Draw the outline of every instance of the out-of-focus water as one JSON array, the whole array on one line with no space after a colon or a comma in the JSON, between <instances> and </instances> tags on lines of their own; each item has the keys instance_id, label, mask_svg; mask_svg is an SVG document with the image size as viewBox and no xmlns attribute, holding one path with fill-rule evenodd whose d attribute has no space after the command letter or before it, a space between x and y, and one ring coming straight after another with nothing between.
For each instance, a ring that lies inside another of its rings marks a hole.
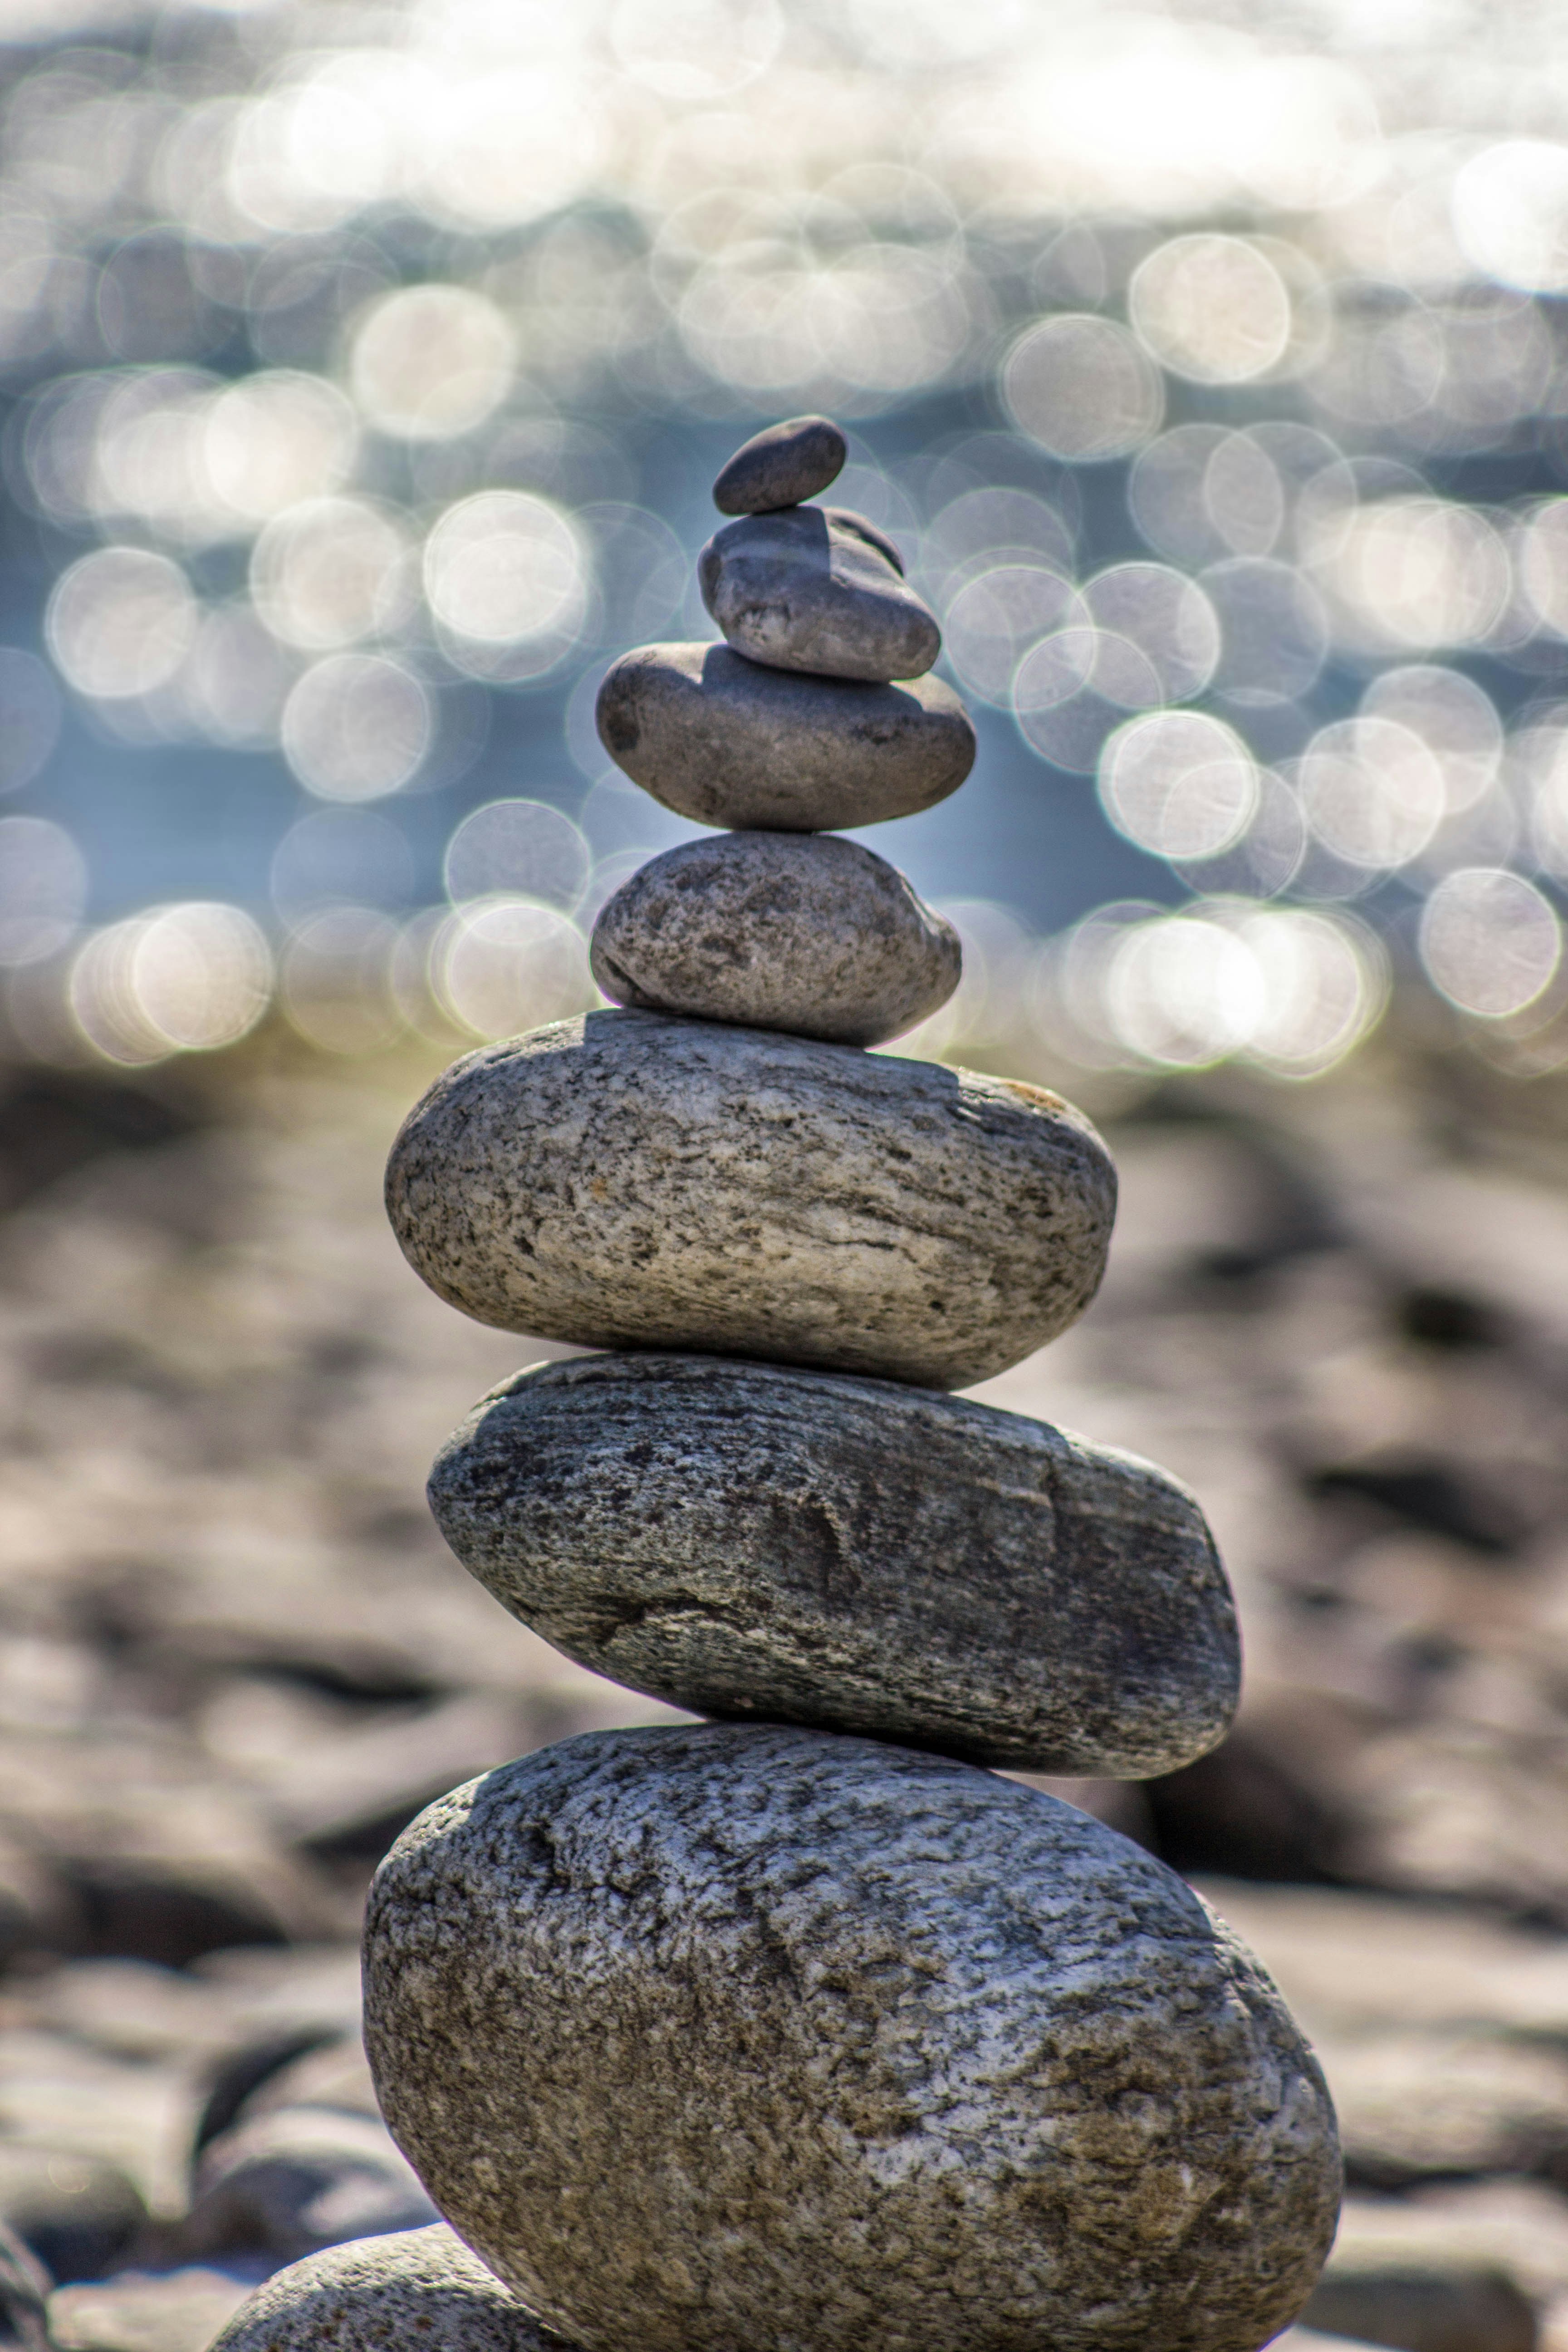
<instances>
[{"instance_id":1,"label":"out-of-focus water","mask_svg":"<svg viewBox=\"0 0 1568 2352\"><path fill-rule=\"evenodd\" d=\"M945 625L947 667L977 713L983 753L959 798L873 836L957 920L1060 1056L1159 1068L1245 1055L1290 1076L1327 1067L1376 1023L1393 971L1422 971L1490 1056L1526 1072L1568 1061L1559 913L1568 866L1567 173L1561 9L1057 10L1012 0L619 0L613 5L0 0L0 948L18 1045L138 1063L239 1035L275 996L317 1044L354 1051L414 1023L471 1037L587 1002L584 929L636 859L692 831L616 776L591 728L592 692L606 660L631 642L713 634L692 584L717 465L762 420L822 407L851 428L852 459L833 496L890 529ZM514 809L447 856L467 817L498 801Z\"/></svg>"}]
</instances>

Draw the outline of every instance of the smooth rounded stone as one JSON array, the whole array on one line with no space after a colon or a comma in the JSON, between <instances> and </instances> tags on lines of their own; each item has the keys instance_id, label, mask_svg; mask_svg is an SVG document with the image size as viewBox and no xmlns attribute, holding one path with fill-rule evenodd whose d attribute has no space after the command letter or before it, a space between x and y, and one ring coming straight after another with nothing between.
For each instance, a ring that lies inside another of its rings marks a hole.
<instances>
[{"instance_id":1,"label":"smooth rounded stone","mask_svg":"<svg viewBox=\"0 0 1568 2352\"><path fill-rule=\"evenodd\" d=\"M969 775L977 751L973 726L957 694L945 681L929 674L900 685L812 677L761 667L723 645L671 643L636 648L612 665L599 690L595 716L601 740L616 762L662 803L695 821L712 825L809 832L869 824L920 812L949 796Z\"/></svg>"},{"instance_id":2,"label":"smooth rounded stone","mask_svg":"<svg viewBox=\"0 0 1568 2352\"><path fill-rule=\"evenodd\" d=\"M825 416L808 415L776 424L750 437L731 457L715 478L712 496L717 509L728 516L742 516L787 508L825 490L841 471L847 456L847 444L841 430Z\"/></svg>"},{"instance_id":3,"label":"smooth rounded stone","mask_svg":"<svg viewBox=\"0 0 1568 2352\"><path fill-rule=\"evenodd\" d=\"M937 1748L981 1763L1066 1775L1140 1777L1176 1769L1223 1737L1239 1696L1240 1646L1229 1591L1200 1507L1186 1489L1149 1464L991 1406L877 1381L710 1358L647 1354L551 1361L521 1373L484 1398L437 1455L427 1491L435 1518L458 1558L516 1616L592 1671L701 1714L767 1717Z\"/></svg>"},{"instance_id":4,"label":"smooth rounded stone","mask_svg":"<svg viewBox=\"0 0 1568 2352\"><path fill-rule=\"evenodd\" d=\"M893 542L864 518L842 509L794 507L776 513L749 515L722 527L705 545L698 562L702 602L732 648L754 662L773 667L874 682L912 678L931 668L941 648L940 629L929 608L902 578L902 562Z\"/></svg>"},{"instance_id":5,"label":"smooth rounded stone","mask_svg":"<svg viewBox=\"0 0 1568 2352\"><path fill-rule=\"evenodd\" d=\"M423 2226L438 2217L379 2119L322 2108L300 2107L266 2113L238 2124L209 2145L199 2160L191 2210L179 2230L181 2250L187 2259L258 2252L288 2263L346 2240Z\"/></svg>"},{"instance_id":6,"label":"smooth rounded stone","mask_svg":"<svg viewBox=\"0 0 1568 2352\"><path fill-rule=\"evenodd\" d=\"M582 1014L468 1055L439 1077L405 1119L387 1163L387 1213L408 1261L437 1294L483 1324L591 1347L657 1347L813 1364L942 1388L966 1386L1003 1370L1069 1326L1085 1308L1101 1278L1114 1213L1115 1169L1092 1126L1052 1093L1017 1082L764 1032L630 1011Z\"/></svg>"},{"instance_id":7,"label":"smooth rounded stone","mask_svg":"<svg viewBox=\"0 0 1568 2352\"><path fill-rule=\"evenodd\" d=\"M858 844L830 836L733 831L677 846L643 866L605 903L593 932L590 964L602 992L619 1004L787 1032L846 1045L871 1046L905 1032L948 1000L962 976L962 948L952 926L923 904L900 871Z\"/></svg>"},{"instance_id":8,"label":"smooth rounded stone","mask_svg":"<svg viewBox=\"0 0 1568 2352\"><path fill-rule=\"evenodd\" d=\"M243 2303L212 2348L212 2352L572 2352L556 2335L549 2335L494 2273L442 2222L423 2229L358 2241L315 2254L270 2277Z\"/></svg>"},{"instance_id":9,"label":"smooth rounded stone","mask_svg":"<svg viewBox=\"0 0 1568 2352\"><path fill-rule=\"evenodd\" d=\"M148 2219L141 2192L121 2168L107 2158L63 2147L16 2140L0 2142L0 2222L24 2242L57 2285L103 2274L122 2258Z\"/></svg>"},{"instance_id":10,"label":"smooth rounded stone","mask_svg":"<svg viewBox=\"0 0 1568 2352\"><path fill-rule=\"evenodd\" d=\"M457 2230L548 2324L601 2352L1250 2352L1294 2317L1316 2279L1334 2228L1340 2178L1331 2105L1317 2065L1260 1968L1180 1878L1131 1843L1057 1799L940 1757L783 1727L701 1726L590 1734L529 1755L438 1801L400 1839L373 1883L364 1938L367 2050L391 2126Z\"/></svg>"}]
</instances>

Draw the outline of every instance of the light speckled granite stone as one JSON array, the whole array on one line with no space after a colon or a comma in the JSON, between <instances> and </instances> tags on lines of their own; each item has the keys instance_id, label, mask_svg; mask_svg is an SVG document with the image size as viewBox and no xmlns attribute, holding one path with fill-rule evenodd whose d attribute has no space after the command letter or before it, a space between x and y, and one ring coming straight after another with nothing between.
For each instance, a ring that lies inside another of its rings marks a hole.
<instances>
[{"instance_id":1,"label":"light speckled granite stone","mask_svg":"<svg viewBox=\"0 0 1568 2352\"><path fill-rule=\"evenodd\" d=\"M571 2352L557 2335L548 2334L496 2275L442 2222L418 2230L354 2241L311 2256L271 2276L243 2303L212 2348L212 2352Z\"/></svg>"},{"instance_id":2,"label":"light speckled granite stone","mask_svg":"<svg viewBox=\"0 0 1568 2352\"><path fill-rule=\"evenodd\" d=\"M837 478L846 461L848 447L841 430L825 416L810 415L780 423L761 431L743 443L719 473L713 486L714 504L726 515L740 516L782 509L818 495Z\"/></svg>"},{"instance_id":3,"label":"light speckled granite stone","mask_svg":"<svg viewBox=\"0 0 1568 2352\"><path fill-rule=\"evenodd\" d=\"M1102 1274L1115 1208L1115 1170L1092 1126L1053 1094L1016 1082L760 1031L623 1010L586 1014L470 1054L440 1076L406 1118L387 1164L387 1213L410 1264L438 1294L482 1323L592 1347L655 1346L812 1364L942 1387L963 1387L1002 1370L1071 1325L1090 1299Z\"/></svg>"},{"instance_id":4,"label":"light speckled granite stone","mask_svg":"<svg viewBox=\"0 0 1568 2352\"><path fill-rule=\"evenodd\" d=\"M874 1046L910 1028L951 997L962 973L962 948L952 926L924 905L899 870L858 844L833 837L765 832L734 832L679 845L646 864L612 896L599 914L591 942L592 971L603 992L616 1003L791 1033L847 1045Z\"/></svg>"},{"instance_id":5,"label":"light speckled granite stone","mask_svg":"<svg viewBox=\"0 0 1568 2352\"><path fill-rule=\"evenodd\" d=\"M731 646L748 658L769 667L871 681L913 678L931 668L941 648L940 630L929 608L902 578L902 562L892 541L863 518L837 508L795 507L774 513L746 516L723 527L707 542L699 558L699 581L704 604Z\"/></svg>"},{"instance_id":6,"label":"light speckled granite stone","mask_svg":"<svg viewBox=\"0 0 1568 2352\"><path fill-rule=\"evenodd\" d=\"M598 693L595 717L601 740L616 762L664 804L701 824L807 832L863 825L915 813L943 800L962 783L974 763L976 742L973 725L954 689L931 674L900 684L818 677L763 667L721 645L673 643L636 648L611 666Z\"/></svg>"},{"instance_id":7,"label":"light speckled granite stone","mask_svg":"<svg viewBox=\"0 0 1568 2352\"><path fill-rule=\"evenodd\" d=\"M376 1875L365 1924L366 2042L389 2123L453 2223L546 2322L599 2352L1250 2352L1293 2318L1315 2280L1334 2228L1340 2167L1322 2075L1260 1968L1178 1877L1131 1843L1054 1798L943 1759L798 1729L726 1726L593 1734L531 1754L441 1800L405 1832Z\"/></svg>"},{"instance_id":8,"label":"light speckled granite stone","mask_svg":"<svg viewBox=\"0 0 1568 2352\"><path fill-rule=\"evenodd\" d=\"M428 1490L435 1518L458 1557L511 1612L575 1660L616 1681L703 1714L767 1717L933 1748L979 1763L1086 1777L1142 1777L1177 1769L1223 1737L1239 1694L1240 1646L1229 1592L1201 1510L1186 1489L1149 1464L991 1406L881 1382L706 1357L603 1355L533 1367L484 1398L437 1457Z\"/></svg>"}]
</instances>

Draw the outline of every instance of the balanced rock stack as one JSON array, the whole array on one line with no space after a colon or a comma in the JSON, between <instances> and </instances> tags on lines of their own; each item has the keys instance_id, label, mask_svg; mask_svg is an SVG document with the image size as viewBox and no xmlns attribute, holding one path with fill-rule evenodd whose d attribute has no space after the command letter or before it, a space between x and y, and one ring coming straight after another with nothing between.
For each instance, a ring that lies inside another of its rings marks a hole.
<instances>
[{"instance_id":1,"label":"balanced rock stack","mask_svg":"<svg viewBox=\"0 0 1568 2352\"><path fill-rule=\"evenodd\" d=\"M1114 1210L1114 1170L1089 1121L1040 1088L866 1052L942 1002L958 978L957 941L895 870L832 830L921 809L957 787L973 755L963 706L931 673L940 634L884 535L855 515L804 504L843 464L842 436L815 417L757 436L721 474L700 584L726 644L642 647L609 671L598 705L603 740L626 771L667 803L727 831L656 858L605 905L592 951L609 1009L479 1050L441 1076L404 1125L388 1168L390 1217L413 1265L445 1298L483 1321L601 1351L523 1370L484 1399L438 1456L429 1493L452 1549L509 1610L583 1664L710 1720L574 1738L491 1772L427 1810L377 1874L365 1934L367 2046L387 2122L450 2225L543 2326L594 2352L1250 2352L1289 2323L1311 2289L1335 2225L1340 2167L1320 2069L1261 1969L1177 1876L1081 1811L984 1768L1130 1777L1170 1770L1212 1746L1234 1711L1240 1660L1229 1591L1197 1503L1151 1465L949 1393L1000 1371L1072 1324L1100 1282Z\"/></svg>"}]
</instances>

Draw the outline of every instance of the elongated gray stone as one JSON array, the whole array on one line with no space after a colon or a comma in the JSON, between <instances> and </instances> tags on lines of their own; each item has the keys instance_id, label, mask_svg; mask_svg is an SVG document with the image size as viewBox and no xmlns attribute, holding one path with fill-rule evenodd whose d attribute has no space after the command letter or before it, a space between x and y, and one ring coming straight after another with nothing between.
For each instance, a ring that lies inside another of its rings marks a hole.
<instances>
[{"instance_id":1,"label":"elongated gray stone","mask_svg":"<svg viewBox=\"0 0 1568 2352\"><path fill-rule=\"evenodd\" d=\"M954 689L932 674L898 684L818 677L763 667L722 646L696 643L649 646L630 651L611 667L599 691L595 715L601 740L616 762L665 805L706 824L806 832L863 825L916 813L946 798L971 772L976 748L973 726Z\"/></svg>"},{"instance_id":2,"label":"elongated gray stone","mask_svg":"<svg viewBox=\"0 0 1568 2352\"><path fill-rule=\"evenodd\" d=\"M594 1347L656 1346L806 1363L942 1387L962 1387L1000 1371L1069 1326L1100 1281L1115 1206L1115 1171L1094 1128L1052 1093L1017 1082L755 1030L618 1010L566 1020L467 1055L438 1078L405 1121L387 1166L387 1213L410 1264L440 1296L485 1324Z\"/></svg>"},{"instance_id":3,"label":"elongated gray stone","mask_svg":"<svg viewBox=\"0 0 1568 2352\"><path fill-rule=\"evenodd\" d=\"M375 1877L364 1935L367 2047L388 2123L456 2228L549 2325L601 2352L1250 2352L1289 2322L1310 2292L1333 2231L1340 2179L1331 2106L1320 2071L1263 1970L1180 1879L1137 1846L1058 1800L945 1759L793 1728L725 1726L592 1734L533 1753L439 1801L405 1832Z\"/></svg>"},{"instance_id":4,"label":"elongated gray stone","mask_svg":"<svg viewBox=\"0 0 1568 2352\"><path fill-rule=\"evenodd\" d=\"M847 457L847 445L840 429L825 416L810 415L783 422L761 431L743 444L722 467L713 485L714 504L725 515L739 516L786 508L820 493L837 477Z\"/></svg>"},{"instance_id":5,"label":"elongated gray stone","mask_svg":"<svg viewBox=\"0 0 1568 2352\"><path fill-rule=\"evenodd\" d=\"M212 2352L572 2352L554 2334L548 2334L512 2293L444 2222L419 2229L356 2240L310 2256L268 2278L241 2305L213 2346Z\"/></svg>"},{"instance_id":6,"label":"elongated gray stone","mask_svg":"<svg viewBox=\"0 0 1568 2352\"><path fill-rule=\"evenodd\" d=\"M956 931L921 902L900 872L859 845L834 837L736 831L678 846L646 864L605 903L591 940L591 969L604 994L624 1005L777 1030L847 1045L873 1046L912 1027L951 997L962 973L962 950Z\"/></svg>"},{"instance_id":7,"label":"elongated gray stone","mask_svg":"<svg viewBox=\"0 0 1568 2352\"><path fill-rule=\"evenodd\" d=\"M603 1355L535 1366L484 1398L437 1455L428 1487L432 1512L458 1558L510 1612L573 1658L610 1678L700 1713L777 1719L937 1748L983 1764L1087 1777L1142 1777L1177 1769L1224 1736L1239 1695L1239 1643L1229 1591L1199 1506L1188 1491L1152 1465L1020 1416L949 1396L859 1379L693 1356Z\"/></svg>"},{"instance_id":8,"label":"elongated gray stone","mask_svg":"<svg viewBox=\"0 0 1568 2352\"><path fill-rule=\"evenodd\" d=\"M875 682L912 678L930 669L941 648L940 630L929 608L902 578L902 563L893 541L863 518L838 508L795 507L775 513L748 515L723 527L709 541L699 558L699 580L704 604L731 647L752 661L774 667Z\"/></svg>"}]
</instances>

